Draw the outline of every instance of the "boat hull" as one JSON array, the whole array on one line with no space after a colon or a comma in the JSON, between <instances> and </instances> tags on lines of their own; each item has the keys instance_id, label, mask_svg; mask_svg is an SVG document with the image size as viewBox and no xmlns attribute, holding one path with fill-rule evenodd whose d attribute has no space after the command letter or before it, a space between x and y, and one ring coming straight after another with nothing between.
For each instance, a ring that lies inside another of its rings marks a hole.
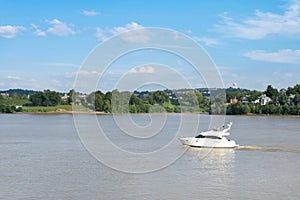
<instances>
[{"instance_id":1,"label":"boat hull","mask_svg":"<svg viewBox=\"0 0 300 200\"><path fill-rule=\"evenodd\" d=\"M214 148L233 148L239 146L232 140L228 140L227 138L223 137L219 139L202 138L188 137L186 138L180 138L181 143L188 146L195 147Z\"/></svg>"}]
</instances>

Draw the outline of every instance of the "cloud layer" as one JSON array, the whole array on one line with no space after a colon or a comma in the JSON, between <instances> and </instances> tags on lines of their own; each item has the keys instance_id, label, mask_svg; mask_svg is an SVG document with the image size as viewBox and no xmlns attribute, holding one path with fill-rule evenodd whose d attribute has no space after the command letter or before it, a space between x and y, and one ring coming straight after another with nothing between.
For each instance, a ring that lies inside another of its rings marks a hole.
<instances>
[{"instance_id":1,"label":"cloud layer","mask_svg":"<svg viewBox=\"0 0 300 200\"><path fill-rule=\"evenodd\" d=\"M294 51L290 49L283 49L285 50L280 50L276 52L267 52L263 50L257 50L248 52L243 55L254 60L264 61L268 62L281 63L296 64L300 64L300 50L294 50Z\"/></svg>"},{"instance_id":2,"label":"cloud layer","mask_svg":"<svg viewBox=\"0 0 300 200\"><path fill-rule=\"evenodd\" d=\"M143 67L133 68L129 71L129 74L143 74L148 73L146 74L150 73L154 73L155 72L155 68L151 66L141 66Z\"/></svg>"},{"instance_id":3,"label":"cloud layer","mask_svg":"<svg viewBox=\"0 0 300 200\"><path fill-rule=\"evenodd\" d=\"M8 25L4 26L0 26L0 37L1 37L9 39L16 37L19 32L22 31L26 30L26 28L22 26L17 26Z\"/></svg>"},{"instance_id":4,"label":"cloud layer","mask_svg":"<svg viewBox=\"0 0 300 200\"><path fill-rule=\"evenodd\" d=\"M102 29L98 27L96 30L96 36L99 41L104 41L110 37L117 35L121 33L128 32L134 30L141 30L138 32L133 33L135 34L127 33L129 34L124 34L122 39L123 39L128 42L144 42L148 40L150 38L149 37L146 30L143 29L145 28L141 25L135 22L131 22L131 23L124 25L126 26L121 26L115 27L111 29Z\"/></svg>"},{"instance_id":5,"label":"cloud layer","mask_svg":"<svg viewBox=\"0 0 300 200\"><path fill-rule=\"evenodd\" d=\"M230 17L227 12L222 15L222 22L214 26L216 30L225 34L229 37L234 37L248 39L261 39L271 35L284 35L282 36L291 35L300 35L300 0L294 0L291 5L288 6L287 5L282 14L278 14L270 12L262 12L257 10L253 16L249 18L240 20L236 20Z\"/></svg>"}]
</instances>

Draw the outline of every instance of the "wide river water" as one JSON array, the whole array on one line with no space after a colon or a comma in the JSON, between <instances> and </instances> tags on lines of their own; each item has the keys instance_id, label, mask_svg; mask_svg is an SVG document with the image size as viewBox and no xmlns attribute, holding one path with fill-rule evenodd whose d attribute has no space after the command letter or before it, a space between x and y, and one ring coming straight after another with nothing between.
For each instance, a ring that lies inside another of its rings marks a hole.
<instances>
[{"instance_id":1,"label":"wide river water","mask_svg":"<svg viewBox=\"0 0 300 200\"><path fill-rule=\"evenodd\" d=\"M181 145L177 137L184 135L194 136L197 131L206 130L212 118L207 115L201 115L197 121L193 114L147 115L122 115L114 117L113 115L80 115L80 124L74 122L73 115L63 114L56 115L0 114L0 199L6 200L25 199L90 199L229 199L300 199L300 118L233 116L226 116L226 123L232 121L233 123L229 138L235 140L241 147L234 149L211 149L189 148ZM86 143L79 140L98 129L91 124L95 119L108 140L116 147L124 152L131 152L135 155L141 155L142 161L137 161L131 157L121 157L104 144L105 140L95 144L103 147L98 157L85 148ZM151 127L150 123L158 123L156 128ZM166 154L161 151L168 150ZM184 115L185 121L181 122ZM198 125L195 133L195 125ZM151 156L155 157L152 161Z\"/></svg>"}]
</instances>

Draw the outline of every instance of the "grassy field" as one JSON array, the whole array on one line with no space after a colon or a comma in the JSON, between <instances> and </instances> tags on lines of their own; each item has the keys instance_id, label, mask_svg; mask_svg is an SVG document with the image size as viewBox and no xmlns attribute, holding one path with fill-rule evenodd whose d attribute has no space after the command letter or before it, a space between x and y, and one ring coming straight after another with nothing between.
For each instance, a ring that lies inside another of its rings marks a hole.
<instances>
[{"instance_id":1,"label":"grassy field","mask_svg":"<svg viewBox=\"0 0 300 200\"><path fill-rule=\"evenodd\" d=\"M26 99L0 99L0 105L11 106L20 106L24 104L28 103L30 102Z\"/></svg>"},{"instance_id":2,"label":"grassy field","mask_svg":"<svg viewBox=\"0 0 300 200\"><path fill-rule=\"evenodd\" d=\"M67 105L49 106L23 106L22 105L30 103L30 101L26 99L21 99L5 98L1 98L0 101L0 105L7 106L22 106L22 108L23 112L37 113L42 112L46 112L44 113L51 112L69 112L73 111L80 112L88 112L91 111L87 108L83 106L77 105L73 107L71 106L73 105Z\"/></svg>"},{"instance_id":3,"label":"grassy field","mask_svg":"<svg viewBox=\"0 0 300 200\"><path fill-rule=\"evenodd\" d=\"M72 105L60 105L56 106L47 107L43 106L25 106L21 108L23 108L23 112L60 112L69 111L73 111L73 109ZM75 106L74 109L76 111L80 111L85 112L89 111L88 109L82 106Z\"/></svg>"}]
</instances>

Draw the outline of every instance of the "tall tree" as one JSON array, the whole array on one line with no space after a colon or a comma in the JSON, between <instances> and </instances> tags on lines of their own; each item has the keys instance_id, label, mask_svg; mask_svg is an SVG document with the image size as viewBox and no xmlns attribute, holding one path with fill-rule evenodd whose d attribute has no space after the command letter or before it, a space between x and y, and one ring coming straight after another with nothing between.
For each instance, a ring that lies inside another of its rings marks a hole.
<instances>
[{"instance_id":1,"label":"tall tree","mask_svg":"<svg viewBox=\"0 0 300 200\"><path fill-rule=\"evenodd\" d=\"M30 95L29 100L30 102L31 100L32 105L35 106L42 106L43 96L43 92L39 91L37 92L33 93L35 94Z\"/></svg>"},{"instance_id":2,"label":"tall tree","mask_svg":"<svg viewBox=\"0 0 300 200\"><path fill-rule=\"evenodd\" d=\"M60 104L61 102L61 97L60 93L54 91L46 90L43 92L39 91L34 93L35 94L30 95L30 96L29 100L31 101L33 106L55 106Z\"/></svg>"},{"instance_id":3,"label":"tall tree","mask_svg":"<svg viewBox=\"0 0 300 200\"><path fill-rule=\"evenodd\" d=\"M68 92L68 96L67 103L70 104L74 103L75 99L75 95L76 93L74 89L72 89Z\"/></svg>"},{"instance_id":4,"label":"tall tree","mask_svg":"<svg viewBox=\"0 0 300 200\"><path fill-rule=\"evenodd\" d=\"M164 91L156 91L154 92L150 92L148 98L149 103L153 105L156 104L163 105L164 102L168 102L169 101L169 97L167 93Z\"/></svg>"},{"instance_id":5,"label":"tall tree","mask_svg":"<svg viewBox=\"0 0 300 200\"><path fill-rule=\"evenodd\" d=\"M95 98L94 96L95 100L95 110L98 111L103 111L104 99L104 94L100 91L96 91L95 94Z\"/></svg>"},{"instance_id":6,"label":"tall tree","mask_svg":"<svg viewBox=\"0 0 300 200\"><path fill-rule=\"evenodd\" d=\"M265 93L266 93L266 96L270 97L275 103L276 104L278 102L279 94L278 90L275 88L274 88L270 85L268 85L268 86Z\"/></svg>"}]
</instances>

